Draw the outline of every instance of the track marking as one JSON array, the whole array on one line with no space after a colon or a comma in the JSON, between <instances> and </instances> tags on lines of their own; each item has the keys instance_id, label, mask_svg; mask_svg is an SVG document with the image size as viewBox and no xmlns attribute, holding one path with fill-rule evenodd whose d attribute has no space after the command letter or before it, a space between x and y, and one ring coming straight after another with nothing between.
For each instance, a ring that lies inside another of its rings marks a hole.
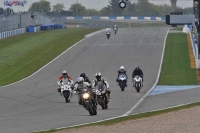
<instances>
[{"instance_id":1,"label":"track marking","mask_svg":"<svg viewBox=\"0 0 200 133\"><path fill-rule=\"evenodd\" d=\"M160 64L159 71L157 77L157 79L155 83L151 89L136 103L129 111L122 115L123 116L128 116L133 110L137 108L140 104L148 95L155 87L158 82L160 75L163 62L164 55L165 51L166 40L170 29L168 29L168 30L165 37L164 42L163 50Z\"/></svg>"},{"instance_id":2,"label":"track marking","mask_svg":"<svg viewBox=\"0 0 200 133\"><path fill-rule=\"evenodd\" d=\"M197 102L192 102L184 104L182 104L170 107L166 108L159 109L150 111L140 112L142 113L136 113L132 115L135 115L140 114L153 112L158 111L167 110L165 109L170 109L183 106L195 103L200 102L200 101L195 101ZM177 111L178 111L178 110L177 109Z\"/></svg>"}]
</instances>

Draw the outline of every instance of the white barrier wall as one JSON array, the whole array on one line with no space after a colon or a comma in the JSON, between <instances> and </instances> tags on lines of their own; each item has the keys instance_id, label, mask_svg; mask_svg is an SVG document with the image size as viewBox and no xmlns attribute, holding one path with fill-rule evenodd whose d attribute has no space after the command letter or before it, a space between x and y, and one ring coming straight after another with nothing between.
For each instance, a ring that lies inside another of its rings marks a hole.
<instances>
[{"instance_id":1,"label":"white barrier wall","mask_svg":"<svg viewBox=\"0 0 200 133\"><path fill-rule=\"evenodd\" d=\"M190 26L185 25L183 29L183 32L188 33L190 34L190 38L193 50L193 52L195 59L196 68L199 69L200 67L200 61L198 57L198 47L194 40L194 35L193 37L191 26L189 25Z\"/></svg>"},{"instance_id":2,"label":"white barrier wall","mask_svg":"<svg viewBox=\"0 0 200 133\"><path fill-rule=\"evenodd\" d=\"M0 39L8 38L8 37L16 35L23 34L26 32L26 28L21 28L19 29L12 30L10 31L0 32Z\"/></svg>"}]
</instances>

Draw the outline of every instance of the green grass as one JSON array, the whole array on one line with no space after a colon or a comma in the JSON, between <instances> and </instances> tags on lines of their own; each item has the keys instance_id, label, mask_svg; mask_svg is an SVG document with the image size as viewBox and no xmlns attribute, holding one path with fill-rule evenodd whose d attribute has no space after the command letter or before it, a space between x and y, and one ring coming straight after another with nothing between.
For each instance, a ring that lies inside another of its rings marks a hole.
<instances>
[{"instance_id":1,"label":"green grass","mask_svg":"<svg viewBox=\"0 0 200 133\"><path fill-rule=\"evenodd\" d=\"M100 29L63 29L61 30L56 30L41 32L33 33L29 33L17 36L11 37L6 39L0 40L0 74L1 72L0 81L0 86L6 85L17 81L26 77L30 75L49 62L56 57L61 53L74 44L85 37L83 36L85 35Z\"/></svg>"},{"instance_id":2,"label":"green grass","mask_svg":"<svg viewBox=\"0 0 200 133\"><path fill-rule=\"evenodd\" d=\"M182 31L183 29L183 27L179 27L175 28L171 29L171 30L175 30Z\"/></svg>"},{"instance_id":3,"label":"green grass","mask_svg":"<svg viewBox=\"0 0 200 133\"><path fill-rule=\"evenodd\" d=\"M186 35L185 33L169 33L167 38L165 52L162 68L160 78L158 84L161 85L197 85L198 83L196 73L196 69L192 69L190 66L190 62L188 50L188 44L187 40Z\"/></svg>"},{"instance_id":4,"label":"green grass","mask_svg":"<svg viewBox=\"0 0 200 133\"><path fill-rule=\"evenodd\" d=\"M166 109L157 111L149 112L133 115L126 116L124 117L118 118L111 120L107 120L102 122L98 122L93 124L88 124L80 126L67 128L59 129L60 130L54 129L46 131L38 132L33 132L36 133L51 133L62 130L66 130L74 128L79 128L89 126L98 126L111 125L116 124L122 122L133 120L139 119L147 117L151 117L164 114L167 113L181 110L191 108L196 106L200 106L200 102L196 102L198 103L193 103L186 105L181 106L173 108Z\"/></svg>"}]
</instances>

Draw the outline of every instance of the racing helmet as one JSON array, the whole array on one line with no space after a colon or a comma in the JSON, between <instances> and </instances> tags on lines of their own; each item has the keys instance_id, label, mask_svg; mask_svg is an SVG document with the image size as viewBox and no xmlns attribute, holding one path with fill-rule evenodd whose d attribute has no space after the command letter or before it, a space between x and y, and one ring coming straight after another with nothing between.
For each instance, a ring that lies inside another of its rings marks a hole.
<instances>
[{"instance_id":1,"label":"racing helmet","mask_svg":"<svg viewBox=\"0 0 200 133\"><path fill-rule=\"evenodd\" d=\"M83 77L79 77L77 80L78 85L83 85L83 81L84 81Z\"/></svg>"},{"instance_id":2,"label":"racing helmet","mask_svg":"<svg viewBox=\"0 0 200 133\"><path fill-rule=\"evenodd\" d=\"M66 70L65 69L62 73L62 75L65 79L68 75L68 74Z\"/></svg>"},{"instance_id":3,"label":"racing helmet","mask_svg":"<svg viewBox=\"0 0 200 133\"><path fill-rule=\"evenodd\" d=\"M138 65L136 68L138 71L140 69Z\"/></svg>"},{"instance_id":4,"label":"racing helmet","mask_svg":"<svg viewBox=\"0 0 200 133\"><path fill-rule=\"evenodd\" d=\"M85 80L86 74L82 72L80 75L81 78L82 76Z\"/></svg>"},{"instance_id":5,"label":"racing helmet","mask_svg":"<svg viewBox=\"0 0 200 133\"><path fill-rule=\"evenodd\" d=\"M95 75L96 78L99 82L101 79L101 73L99 72L98 71Z\"/></svg>"},{"instance_id":6,"label":"racing helmet","mask_svg":"<svg viewBox=\"0 0 200 133\"><path fill-rule=\"evenodd\" d=\"M120 72L121 70L122 72L125 70L124 66L121 66L120 68Z\"/></svg>"}]
</instances>

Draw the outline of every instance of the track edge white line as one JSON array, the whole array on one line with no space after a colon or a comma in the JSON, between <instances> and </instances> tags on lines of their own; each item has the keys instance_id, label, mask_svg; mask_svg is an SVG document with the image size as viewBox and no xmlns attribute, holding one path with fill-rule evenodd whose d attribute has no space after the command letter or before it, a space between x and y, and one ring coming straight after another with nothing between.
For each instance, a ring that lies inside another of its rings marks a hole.
<instances>
[{"instance_id":1,"label":"track edge white line","mask_svg":"<svg viewBox=\"0 0 200 133\"><path fill-rule=\"evenodd\" d=\"M169 30L168 28L168 30L165 37L164 42L164 44L162 54L160 65L157 77L156 81L152 88L137 102L129 111L122 115L123 116L128 116L132 111L133 113L133 110L137 108L140 104L149 94L155 87L157 85L160 75L162 67L163 61L165 50L167 36L168 36L170 28Z\"/></svg>"}]
</instances>

